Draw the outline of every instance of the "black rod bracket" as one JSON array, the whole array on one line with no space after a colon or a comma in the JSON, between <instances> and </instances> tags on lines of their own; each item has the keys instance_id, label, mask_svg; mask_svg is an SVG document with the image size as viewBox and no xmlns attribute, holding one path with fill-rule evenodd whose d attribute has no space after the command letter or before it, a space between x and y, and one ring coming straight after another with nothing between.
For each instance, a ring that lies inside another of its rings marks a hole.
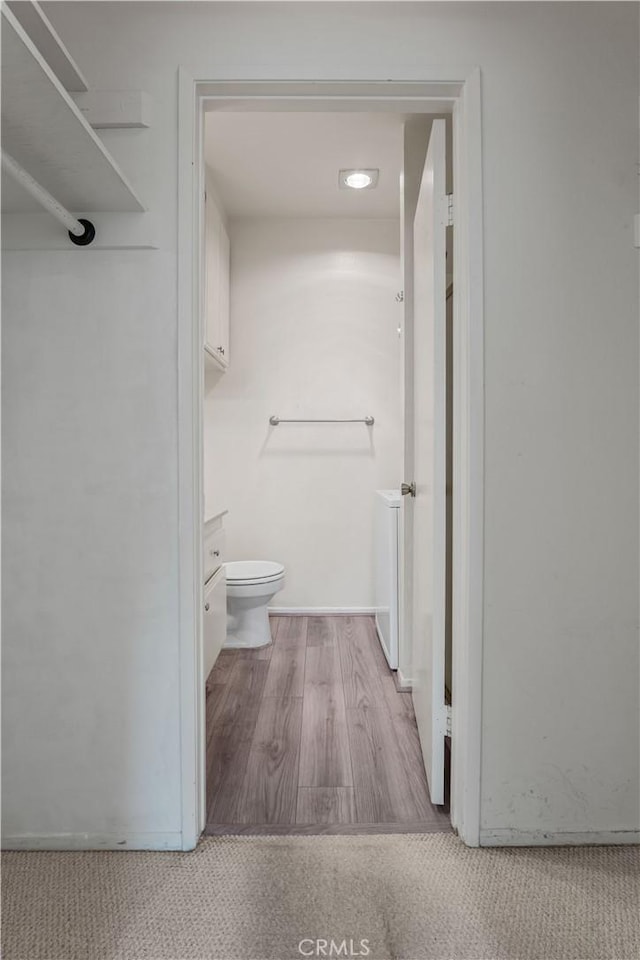
<instances>
[{"instance_id":1,"label":"black rod bracket","mask_svg":"<svg viewBox=\"0 0 640 960\"><path fill-rule=\"evenodd\" d=\"M84 246L91 244L95 237L96 232L93 223L87 219L79 218L78 222L84 226L84 233L79 235L74 234L70 231L68 231L69 238L75 245Z\"/></svg>"}]
</instances>

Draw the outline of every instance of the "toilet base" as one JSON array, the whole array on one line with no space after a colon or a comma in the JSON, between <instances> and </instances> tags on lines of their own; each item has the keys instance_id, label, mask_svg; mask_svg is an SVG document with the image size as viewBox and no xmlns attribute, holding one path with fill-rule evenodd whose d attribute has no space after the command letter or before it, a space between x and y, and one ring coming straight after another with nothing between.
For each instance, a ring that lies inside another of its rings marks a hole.
<instances>
[{"instance_id":1,"label":"toilet base","mask_svg":"<svg viewBox=\"0 0 640 960\"><path fill-rule=\"evenodd\" d=\"M234 649L257 649L272 643L272 638L267 606L263 603L259 605L245 605L242 600L228 598L227 607L227 633L224 647Z\"/></svg>"}]
</instances>

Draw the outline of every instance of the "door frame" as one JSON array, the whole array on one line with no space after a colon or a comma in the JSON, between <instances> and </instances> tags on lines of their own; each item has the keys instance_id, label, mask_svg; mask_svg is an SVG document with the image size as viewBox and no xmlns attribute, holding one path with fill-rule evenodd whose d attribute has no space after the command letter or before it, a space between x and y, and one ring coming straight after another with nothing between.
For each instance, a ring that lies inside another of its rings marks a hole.
<instances>
[{"instance_id":1,"label":"door frame","mask_svg":"<svg viewBox=\"0 0 640 960\"><path fill-rule=\"evenodd\" d=\"M414 80L399 72L397 80L226 80L198 79L180 67L178 81L178 383L179 687L182 849L194 849L205 824L205 723L203 657L203 409L204 387L202 284L203 230L201 199L204 179L203 148L203 121L205 100L224 100L237 109L371 110L410 113L440 113L452 110L455 205L454 251L455 263L454 309L453 538L453 673L451 823L468 846L480 845L480 754L481 748L484 528L484 419L483 204L481 141L481 81L479 68L423 68Z\"/></svg>"}]
</instances>

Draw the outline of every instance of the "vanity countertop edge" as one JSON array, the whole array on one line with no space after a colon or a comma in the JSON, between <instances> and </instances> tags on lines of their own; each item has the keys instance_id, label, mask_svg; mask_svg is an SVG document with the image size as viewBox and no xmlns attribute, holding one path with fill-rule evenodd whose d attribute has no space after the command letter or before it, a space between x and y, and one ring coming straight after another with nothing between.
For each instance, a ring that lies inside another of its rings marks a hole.
<instances>
[{"instance_id":1,"label":"vanity countertop edge","mask_svg":"<svg viewBox=\"0 0 640 960\"><path fill-rule=\"evenodd\" d=\"M228 508L220 511L213 513L207 516L204 521L204 526L205 530L210 526L215 524L217 522L221 521L224 516L229 513Z\"/></svg>"}]
</instances>

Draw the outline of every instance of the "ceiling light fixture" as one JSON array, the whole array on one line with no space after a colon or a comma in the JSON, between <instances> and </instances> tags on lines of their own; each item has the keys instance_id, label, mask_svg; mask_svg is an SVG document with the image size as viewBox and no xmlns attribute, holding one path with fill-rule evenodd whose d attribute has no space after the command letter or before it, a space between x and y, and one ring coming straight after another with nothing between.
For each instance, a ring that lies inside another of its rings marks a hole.
<instances>
[{"instance_id":1,"label":"ceiling light fixture","mask_svg":"<svg viewBox=\"0 0 640 960\"><path fill-rule=\"evenodd\" d=\"M339 187L342 189L354 189L358 190L367 189L373 189L377 185L379 173L379 169L343 169L339 171Z\"/></svg>"}]
</instances>

